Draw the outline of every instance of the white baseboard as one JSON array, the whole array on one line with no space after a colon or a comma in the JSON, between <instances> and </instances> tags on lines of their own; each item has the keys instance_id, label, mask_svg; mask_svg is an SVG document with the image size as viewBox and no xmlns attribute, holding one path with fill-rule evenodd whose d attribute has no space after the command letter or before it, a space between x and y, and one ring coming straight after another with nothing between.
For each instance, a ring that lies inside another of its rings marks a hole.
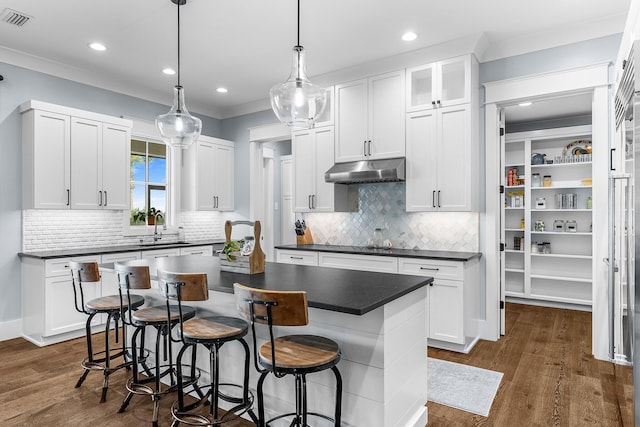
<instances>
[{"instance_id":1,"label":"white baseboard","mask_svg":"<svg viewBox=\"0 0 640 427\"><path fill-rule=\"evenodd\" d=\"M10 321L0 322L0 341L3 341L20 337L22 336L22 319L16 319Z\"/></svg>"}]
</instances>

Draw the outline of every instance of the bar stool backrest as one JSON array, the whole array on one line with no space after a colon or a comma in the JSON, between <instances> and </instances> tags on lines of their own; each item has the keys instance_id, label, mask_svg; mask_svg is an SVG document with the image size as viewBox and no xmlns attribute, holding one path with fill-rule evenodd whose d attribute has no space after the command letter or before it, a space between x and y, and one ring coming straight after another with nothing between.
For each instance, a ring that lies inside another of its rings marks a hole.
<instances>
[{"instance_id":1,"label":"bar stool backrest","mask_svg":"<svg viewBox=\"0 0 640 427\"><path fill-rule=\"evenodd\" d=\"M100 281L100 277L99 268L97 262L80 262L70 261L69 266L72 277L72 283L74 295L74 304L77 311L82 313L89 314L85 308L83 283L94 283Z\"/></svg>"},{"instance_id":2,"label":"bar stool backrest","mask_svg":"<svg viewBox=\"0 0 640 427\"><path fill-rule=\"evenodd\" d=\"M234 292L236 299L236 304L239 311L248 321L253 322L278 326L303 326L309 324L307 297L306 292L302 291L287 291L267 290L252 288L246 286L238 283L234 283Z\"/></svg>"},{"instance_id":3,"label":"bar stool backrest","mask_svg":"<svg viewBox=\"0 0 640 427\"><path fill-rule=\"evenodd\" d=\"M118 280L121 291L127 291L131 289L136 289L140 290L145 289L150 289L151 287L150 271L148 266L141 266L129 265L118 262L114 263L114 268L118 276Z\"/></svg>"},{"instance_id":4,"label":"bar stool backrest","mask_svg":"<svg viewBox=\"0 0 640 427\"><path fill-rule=\"evenodd\" d=\"M207 277L206 273L173 273L158 270L158 279L162 289L167 299L181 301L205 301L209 299Z\"/></svg>"}]
</instances>

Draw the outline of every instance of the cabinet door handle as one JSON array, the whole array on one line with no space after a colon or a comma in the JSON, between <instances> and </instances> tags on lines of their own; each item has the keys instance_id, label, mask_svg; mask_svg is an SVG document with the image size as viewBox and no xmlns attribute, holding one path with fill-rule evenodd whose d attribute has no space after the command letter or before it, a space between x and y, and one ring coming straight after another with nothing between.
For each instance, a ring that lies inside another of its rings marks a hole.
<instances>
[{"instance_id":1,"label":"cabinet door handle","mask_svg":"<svg viewBox=\"0 0 640 427\"><path fill-rule=\"evenodd\" d=\"M312 209L312 195L308 195L308 208L311 209Z\"/></svg>"},{"instance_id":2,"label":"cabinet door handle","mask_svg":"<svg viewBox=\"0 0 640 427\"><path fill-rule=\"evenodd\" d=\"M293 259L297 260L301 260L305 259L302 257L298 257L290 256L290 259L295 260Z\"/></svg>"},{"instance_id":3,"label":"cabinet door handle","mask_svg":"<svg viewBox=\"0 0 640 427\"><path fill-rule=\"evenodd\" d=\"M432 268L420 266L420 270L437 271L435 272L439 271L439 268Z\"/></svg>"},{"instance_id":4,"label":"cabinet door handle","mask_svg":"<svg viewBox=\"0 0 640 427\"><path fill-rule=\"evenodd\" d=\"M217 196L215 196L215 207L216 209L219 208L219 197Z\"/></svg>"},{"instance_id":5,"label":"cabinet door handle","mask_svg":"<svg viewBox=\"0 0 640 427\"><path fill-rule=\"evenodd\" d=\"M367 154L367 141L365 141L367 140L363 141L363 154L366 158Z\"/></svg>"},{"instance_id":6,"label":"cabinet door handle","mask_svg":"<svg viewBox=\"0 0 640 427\"><path fill-rule=\"evenodd\" d=\"M441 101L439 100L437 100L438 107L439 106L441 105Z\"/></svg>"},{"instance_id":7,"label":"cabinet door handle","mask_svg":"<svg viewBox=\"0 0 640 427\"><path fill-rule=\"evenodd\" d=\"M436 106L436 101L434 100L431 102L433 106Z\"/></svg>"},{"instance_id":8,"label":"cabinet door handle","mask_svg":"<svg viewBox=\"0 0 640 427\"><path fill-rule=\"evenodd\" d=\"M440 199L440 195L441 191L439 189L437 192L438 207L441 207Z\"/></svg>"},{"instance_id":9,"label":"cabinet door handle","mask_svg":"<svg viewBox=\"0 0 640 427\"><path fill-rule=\"evenodd\" d=\"M188 254L193 255L203 254L203 252L201 251L199 252L191 252Z\"/></svg>"},{"instance_id":10,"label":"cabinet door handle","mask_svg":"<svg viewBox=\"0 0 640 427\"><path fill-rule=\"evenodd\" d=\"M103 205L103 192L101 191L99 191L99 201L98 205L101 206Z\"/></svg>"},{"instance_id":11,"label":"cabinet door handle","mask_svg":"<svg viewBox=\"0 0 640 427\"><path fill-rule=\"evenodd\" d=\"M615 168L613 166L613 153L616 149L617 148L614 148L610 149L610 169L611 171L615 171Z\"/></svg>"},{"instance_id":12,"label":"cabinet door handle","mask_svg":"<svg viewBox=\"0 0 640 427\"><path fill-rule=\"evenodd\" d=\"M314 195L312 195L312 209L315 209L316 207L316 196Z\"/></svg>"},{"instance_id":13,"label":"cabinet door handle","mask_svg":"<svg viewBox=\"0 0 640 427\"><path fill-rule=\"evenodd\" d=\"M66 190L67 196L67 201L66 205L69 206L70 204L70 190L68 189Z\"/></svg>"},{"instance_id":14,"label":"cabinet door handle","mask_svg":"<svg viewBox=\"0 0 640 427\"><path fill-rule=\"evenodd\" d=\"M436 196L436 192L435 189L432 193L432 207L434 208L436 207L436 203L435 198Z\"/></svg>"},{"instance_id":15,"label":"cabinet door handle","mask_svg":"<svg viewBox=\"0 0 640 427\"><path fill-rule=\"evenodd\" d=\"M108 194L106 190L104 192L104 206L106 207L108 204Z\"/></svg>"}]
</instances>

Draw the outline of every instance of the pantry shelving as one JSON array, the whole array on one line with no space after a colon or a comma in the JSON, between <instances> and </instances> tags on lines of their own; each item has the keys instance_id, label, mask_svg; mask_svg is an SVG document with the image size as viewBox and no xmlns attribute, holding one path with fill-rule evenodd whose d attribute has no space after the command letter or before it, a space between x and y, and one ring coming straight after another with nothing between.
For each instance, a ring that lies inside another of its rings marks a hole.
<instances>
[{"instance_id":1,"label":"pantry shelving","mask_svg":"<svg viewBox=\"0 0 640 427\"><path fill-rule=\"evenodd\" d=\"M592 207L594 202L592 188L592 159L598 148L591 152L591 126L577 126L507 134L503 145L502 162L503 171L504 205L501 211L501 236L504 247L502 254L502 278L507 299L522 301L531 300L582 306L590 306L592 302L593 258Z\"/></svg>"}]
</instances>

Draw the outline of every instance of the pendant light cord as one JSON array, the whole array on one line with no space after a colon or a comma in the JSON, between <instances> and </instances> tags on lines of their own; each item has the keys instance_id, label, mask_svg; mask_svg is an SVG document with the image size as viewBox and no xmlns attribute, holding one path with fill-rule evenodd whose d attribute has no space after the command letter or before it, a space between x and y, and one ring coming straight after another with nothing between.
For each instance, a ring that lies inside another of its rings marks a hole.
<instances>
[{"instance_id":1,"label":"pendant light cord","mask_svg":"<svg viewBox=\"0 0 640 427\"><path fill-rule=\"evenodd\" d=\"M179 0L177 3L177 25L178 33L177 40L178 44L177 53L177 78L178 86L180 86L180 32L180 7L181 1Z\"/></svg>"},{"instance_id":2,"label":"pendant light cord","mask_svg":"<svg viewBox=\"0 0 640 427\"><path fill-rule=\"evenodd\" d=\"M297 0L297 42L297 46L300 46L300 0Z\"/></svg>"}]
</instances>

